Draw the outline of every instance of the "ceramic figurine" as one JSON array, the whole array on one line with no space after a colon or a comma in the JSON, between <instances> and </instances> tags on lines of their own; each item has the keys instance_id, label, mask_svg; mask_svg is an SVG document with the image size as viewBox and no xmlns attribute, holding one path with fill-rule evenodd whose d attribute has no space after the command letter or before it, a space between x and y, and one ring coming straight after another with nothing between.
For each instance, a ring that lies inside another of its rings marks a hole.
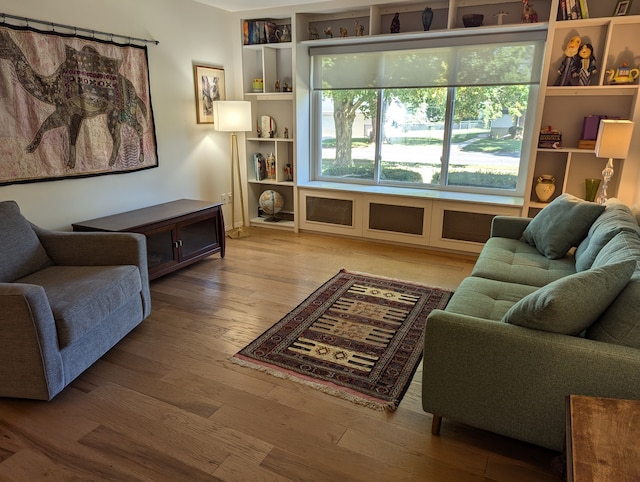
<instances>
[{"instance_id":1,"label":"ceramic figurine","mask_svg":"<svg viewBox=\"0 0 640 482\"><path fill-rule=\"evenodd\" d=\"M284 165L285 179L287 181L293 181L293 168L292 164L288 163Z\"/></svg>"},{"instance_id":2,"label":"ceramic figurine","mask_svg":"<svg viewBox=\"0 0 640 482\"><path fill-rule=\"evenodd\" d=\"M276 92L280 92L281 85L280 80L276 80L274 90Z\"/></svg>"},{"instance_id":3,"label":"ceramic figurine","mask_svg":"<svg viewBox=\"0 0 640 482\"><path fill-rule=\"evenodd\" d=\"M340 36L341 37L348 37L348 32L346 28L342 27L339 28Z\"/></svg>"},{"instance_id":4,"label":"ceramic figurine","mask_svg":"<svg viewBox=\"0 0 640 482\"><path fill-rule=\"evenodd\" d=\"M289 27L287 25L283 26L282 31L278 30L276 32L276 36L279 42L290 42L291 40L291 35Z\"/></svg>"},{"instance_id":5,"label":"ceramic figurine","mask_svg":"<svg viewBox=\"0 0 640 482\"><path fill-rule=\"evenodd\" d=\"M318 30L314 27L309 27L308 30L309 36L309 40L315 40L319 39L319 35Z\"/></svg>"},{"instance_id":6,"label":"ceramic figurine","mask_svg":"<svg viewBox=\"0 0 640 482\"><path fill-rule=\"evenodd\" d=\"M497 17L497 25L502 25L503 23L503 18L509 14L510 13L502 10L497 13L493 16Z\"/></svg>"},{"instance_id":7,"label":"ceramic figurine","mask_svg":"<svg viewBox=\"0 0 640 482\"><path fill-rule=\"evenodd\" d=\"M422 13L422 22L424 31L428 31L430 29L433 19L433 11L430 7L426 7Z\"/></svg>"},{"instance_id":8,"label":"ceramic figurine","mask_svg":"<svg viewBox=\"0 0 640 482\"><path fill-rule=\"evenodd\" d=\"M285 139L288 139L289 137L289 131L287 127L284 128L284 133L283 135Z\"/></svg>"},{"instance_id":9,"label":"ceramic figurine","mask_svg":"<svg viewBox=\"0 0 640 482\"><path fill-rule=\"evenodd\" d=\"M261 129L259 121L256 122L256 127L257 137L260 138L262 137L262 129Z\"/></svg>"},{"instance_id":10,"label":"ceramic figurine","mask_svg":"<svg viewBox=\"0 0 640 482\"><path fill-rule=\"evenodd\" d=\"M579 36L575 36L570 39L565 48L563 61L558 69L558 77L555 83L556 86L560 86L573 85L575 78L579 75L578 72L580 68L580 59L578 55L579 48L581 44L581 40Z\"/></svg>"},{"instance_id":11,"label":"ceramic figurine","mask_svg":"<svg viewBox=\"0 0 640 482\"><path fill-rule=\"evenodd\" d=\"M354 21L355 29L355 36L364 36L364 25L360 24L357 20Z\"/></svg>"},{"instance_id":12,"label":"ceramic figurine","mask_svg":"<svg viewBox=\"0 0 640 482\"><path fill-rule=\"evenodd\" d=\"M400 31L400 26L399 13L395 13L390 26L390 32L393 33L399 33Z\"/></svg>"},{"instance_id":13,"label":"ceramic figurine","mask_svg":"<svg viewBox=\"0 0 640 482\"><path fill-rule=\"evenodd\" d=\"M578 52L578 56L580 57L580 69L578 75L578 84L582 86L589 86L591 81L591 76L597 74L596 60L593 52L593 48L591 44L582 44Z\"/></svg>"},{"instance_id":14,"label":"ceramic figurine","mask_svg":"<svg viewBox=\"0 0 640 482\"><path fill-rule=\"evenodd\" d=\"M333 38L333 33L332 28L331 26L327 26L329 27L325 28L323 32L324 32L326 38Z\"/></svg>"},{"instance_id":15,"label":"ceramic figurine","mask_svg":"<svg viewBox=\"0 0 640 482\"><path fill-rule=\"evenodd\" d=\"M275 179L276 175L276 159L274 154L272 153L271 153L267 156L266 161L267 179Z\"/></svg>"},{"instance_id":16,"label":"ceramic figurine","mask_svg":"<svg viewBox=\"0 0 640 482\"><path fill-rule=\"evenodd\" d=\"M538 23L538 15L536 11L532 7L529 3L529 0L522 0L523 4L522 14L521 19L521 23Z\"/></svg>"}]
</instances>

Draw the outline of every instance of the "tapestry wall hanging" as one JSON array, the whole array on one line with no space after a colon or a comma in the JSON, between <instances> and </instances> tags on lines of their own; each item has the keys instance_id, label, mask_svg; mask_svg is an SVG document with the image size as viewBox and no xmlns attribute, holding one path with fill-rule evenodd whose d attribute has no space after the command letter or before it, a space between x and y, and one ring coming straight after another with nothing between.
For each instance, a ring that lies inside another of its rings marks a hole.
<instances>
[{"instance_id":1,"label":"tapestry wall hanging","mask_svg":"<svg viewBox=\"0 0 640 482\"><path fill-rule=\"evenodd\" d=\"M158 166L155 130L151 104L146 46L123 44L70 34L40 31L30 27L19 27L4 24L0 29L0 185L130 172Z\"/></svg>"}]
</instances>

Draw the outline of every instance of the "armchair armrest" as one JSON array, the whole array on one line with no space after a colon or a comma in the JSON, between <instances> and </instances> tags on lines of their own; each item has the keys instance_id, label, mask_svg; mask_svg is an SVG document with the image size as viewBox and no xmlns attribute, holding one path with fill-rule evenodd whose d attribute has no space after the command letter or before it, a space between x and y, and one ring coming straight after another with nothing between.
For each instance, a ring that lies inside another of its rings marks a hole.
<instances>
[{"instance_id":1,"label":"armchair armrest","mask_svg":"<svg viewBox=\"0 0 640 482\"><path fill-rule=\"evenodd\" d=\"M143 289L143 297L145 308L144 317L149 316L151 303L149 285L146 242L146 238L143 234L118 232L119 233L101 232L67 232L47 230L34 225L33 228L45 249L49 257L55 265L74 266L102 266L135 265L139 268Z\"/></svg>"},{"instance_id":2,"label":"armchair armrest","mask_svg":"<svg viewBox=\"0 0 640 482\"><path fill-rule=\"evenodd\" d=\"M52 261L55 265L78 266L103 265L135 265L146 268L147 263L146 252L146 241L144 235L135 233L80 232L71 232L53 231L34 226L34 230Z\"/></svg>"},{"instance_id":3,"label":"armchair armrest","mask_svg":"<svg viewBox=\"0 0 640 482\"><path fill-rule=\"evenodd\" d=\"M0 396L33 398L49 400L65 386L62 358L59 352L56 326L47 297L43 288L39 286L17 283L0 283Z\"/></svg>"},{"instance_id":4,"label":"armchair armrest","mask_svg":"<svg viewBox=\"0 0 640 482\"><path fill-rule=\"evenodd\" d=\"M508 216L495 216L492 221L491 230L491 237L498 237L514 239L520 239L524 231L532 218Z\"/></svg>"}]
</instances>

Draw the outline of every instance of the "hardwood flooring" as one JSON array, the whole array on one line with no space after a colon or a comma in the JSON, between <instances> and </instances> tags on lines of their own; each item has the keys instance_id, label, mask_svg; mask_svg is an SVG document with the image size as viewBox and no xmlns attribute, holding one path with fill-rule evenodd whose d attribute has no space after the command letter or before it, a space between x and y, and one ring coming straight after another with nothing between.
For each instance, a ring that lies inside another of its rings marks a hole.
<instances>
[{"instance_id":1,"label":"hardwood flooring","mask_svg":"<svg viewBox=\"0 0 640 482\"><path fill-rule=\"evenodd\" d=\"M225 481L465 481L558 481L561 477L550 467L557 453L444 420L440 437L430 435L431 415L421 409L421 367L398 410L392 413L377 412L303 386L234 364L228 358L281 318L341 268L409 280L453 290L472 269L474 258L355 240L303 233L299 234L254 228L251 237L228 241L227 258L212 257L152 282L153 314L51 402L0 399L0 481L74 480Z\"/></svg>"}]
</instances>

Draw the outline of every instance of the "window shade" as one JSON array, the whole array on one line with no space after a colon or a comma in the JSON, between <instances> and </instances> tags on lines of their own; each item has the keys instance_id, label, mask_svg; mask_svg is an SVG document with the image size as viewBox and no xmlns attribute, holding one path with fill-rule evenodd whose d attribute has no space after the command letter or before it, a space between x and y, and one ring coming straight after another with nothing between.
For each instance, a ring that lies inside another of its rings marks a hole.
<instances>
[{"instance_id":1,"label":"window shade","mask_svg":"<svg viewBox=\"0 0 640 482\"><path fill-rule=\"evenodd\" d=\"M336 89L444 87L450 86L536 84L540 83L542 56L546 31L535 30L523 32L482 36L443 37L431 40L362 44L339 46L311 47L310 52L312 59L312 86L313 90Z\"/></svg>"}]
</instances>

